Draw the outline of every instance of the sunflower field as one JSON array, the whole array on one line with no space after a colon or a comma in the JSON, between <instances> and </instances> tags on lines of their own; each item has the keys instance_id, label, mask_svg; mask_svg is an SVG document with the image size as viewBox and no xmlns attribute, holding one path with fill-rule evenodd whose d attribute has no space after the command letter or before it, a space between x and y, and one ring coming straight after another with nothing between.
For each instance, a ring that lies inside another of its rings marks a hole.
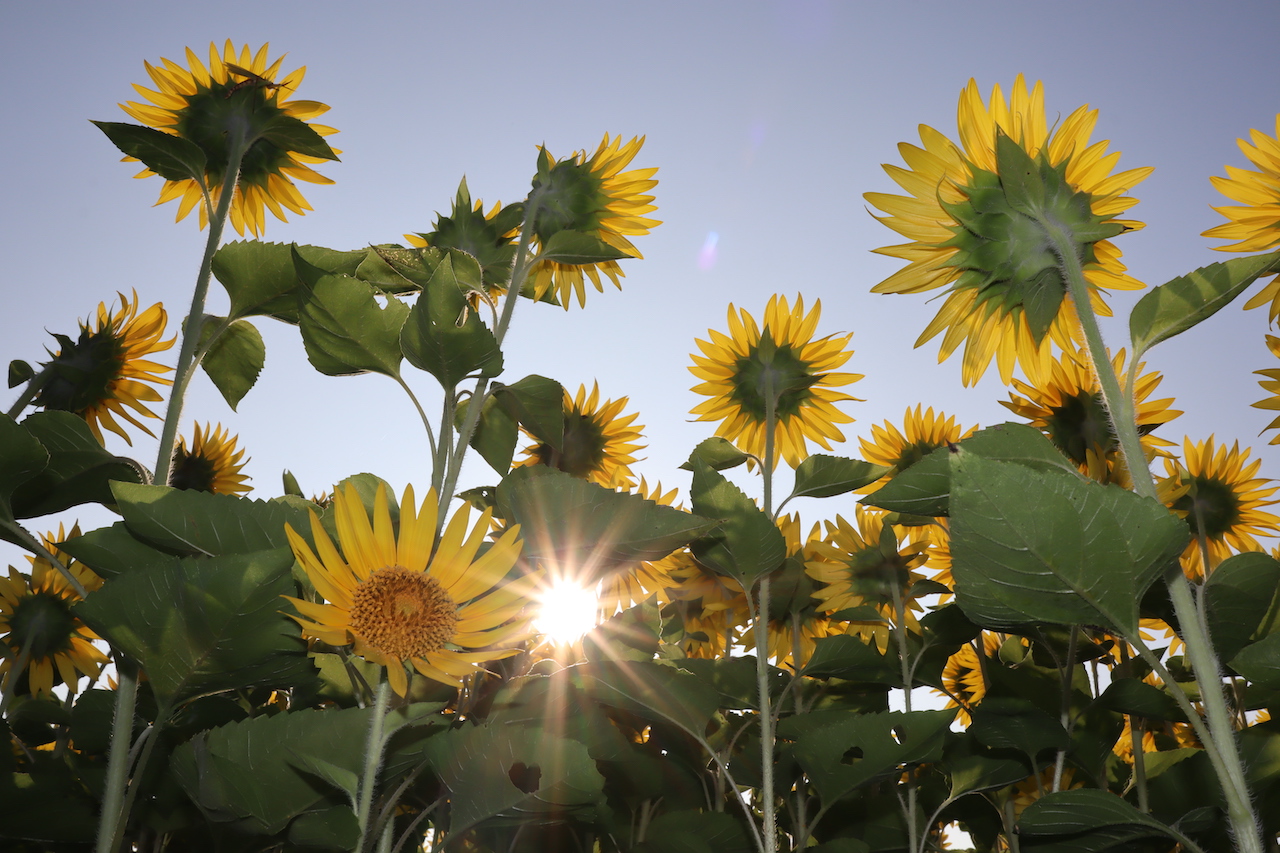
<instances>
[{"instance_id":1,"label":"sunflower field","mask_svg":"<svg viewBox=\"0 0 1280 853\"><path fill-rule=\"evenodd\" d=\"M12 403L0 418L0 537L31 555L0 580L0 680L6 749L0 751L0 840L13 851L450 851L482 853L857 853L1280 850L1280 732L1270 715L1280 696L1280 563L1260 542L1280 535L1276 489L1246 448L1169 437L1166 425L1179 415L1142 358L1257 286L1245 305L1280 313L1280 125L1240 143L1249 164L1212 181L1231 202L1209 233L1237 256L1148 289L1131 314L1125 348L1109 350L1097 325L1110 291L1143 289L1120 260L1132 190L1150 170L1114 171L1119 155L1090 140L1098 113L1083 106L1050 127L1040 83L961 91L955 140L927 125L887 171L905 194L866 193L882 222L905 241L876 250L906 263L873 292L943 296L916 345L941 337L940 360L960 352L965 386L995 367L1008 389L1009 423L966 426L922 403L848 447L851 339L802 294L776 294L763 306L728 306L726 322L690 344L696 418L708 433L663 487L633 474L643 430L627 401L523 371L503 358L508 329L549 309L579 310L642 256L633 242L654 230L656 167L634 166L644 141L605 135L598 146L558 157L540 147L524 201L487 207L462 184L432 230L358 250L262 241L267 222L311 210L298 184L331 182L314 168L337 159L322 103L295 98L303 77L267 52L231 43L150 65L124 121L94 124L209 236L187 312L171 325L168 308L122 293L50 346L48 361L11 360ZM180 434L189 382L202 369L234 410L263 370L265 319L297 327L308 362L323 375L382 374L397 383L422 418L413 449L430 460L430 479L397 493L375 474L357 473L310 497L286 471L279 496L250 489L237 436L208 421ZM38 532L30 520L98 503L120 519L99 529ZM789 504L800 497L832 500L830 517L804 520ZM145 460L110 453L103 430L147 448ZM1266 370L1260 407L1280 410L1280 370ZM594 616L581 626L555 603L576 594ZM419 399L409 371L430 375L440 393ZM205 312L215 280L229 304L224 317Z\"/></svg>"}]
</instances>

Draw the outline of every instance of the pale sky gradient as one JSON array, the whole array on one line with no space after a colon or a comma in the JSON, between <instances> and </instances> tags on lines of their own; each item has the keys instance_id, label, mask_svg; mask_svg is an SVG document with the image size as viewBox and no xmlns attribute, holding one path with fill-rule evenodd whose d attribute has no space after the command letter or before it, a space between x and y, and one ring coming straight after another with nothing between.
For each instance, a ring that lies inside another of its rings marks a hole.
<instances>
[{"instance_id":1,"label":"pale sky gradient","mask_svg":"<svg viewBox=\"0 0 1280 853\"><path fill-rule=\"evenodd\" d=\"M174 225L175 204L153 208L161 180L141 180L89 120L129 121L116 105L147 79L142 64L226 39L288 53L284 68L309 68L297 97L327 102L343 162L319 167L336 185L302 188L315 212L268 226L264 239L345 248L402 240L403 232L428 230L465 173L474 197L513 203L527 194L539 142L559 157L596 146L604 133L648 136L634 167L659 166L657 230L635 242L647 259L625 263L624 290L589 295L586 311L519 304L502 381L540 372L571 388L598 380L604 397L629 396L650 445L635 472L686 492L689 476L675 468L712 427L690 421L693 339L724 326L728 302L759 313L772 292L823 300L822 333L853 330L851 370L861 374L841 455L861 456L856 439L920 402L959 416L965 426L1003 422L1005 391L994 371L975 389L962 389L958 357L938 366L936 341L914 351L911 346L940 303L868 292L902 264L869 251L900 240L868 214L862 193L896 191L879 164L901 162L896 143L917 141L921 122L954 137L957 95L970 77L1008 89L1017 73L1044 81L1050 123L1086 102L1101 110L1095 136L1123 153L1120 168L1155 165L1156 173L1132 193L1143 202L1127 214L1149 226L1117 241L1132 274L1152 285L1227 256L1198 234L1224 220L1209 207L1226 203L1208 181L1227 164L1247 166L1234 141L1254 128L1273 130L1280 94L1280 2L874 3L802 2L488 3L96 3L4 1L0 34L0 113L6 117L0 160L3 358L41 359L49 330L69 333L103 301L135 287L144 307L162 299L175 326L187 307L204 239L193 217ZM262 319L269 360L259 384L233 414L204 377L197 378L182 423L221 421L239 434L259 496L279 495L281 469L290 467L310 494L361 470L379 474L397 486L430 478L420 428L410 402L384 377L325 378L307 366L296 328ZM1280 477L1280 450L1257 436L1273 415L1248 406L1265 396L1252 372L1275 364L1264 343L1265 311L1242 312L1237 303L1202 327L1154 350L1147 362L1167 375L1161 390L1188 413L1159 431L1163 436L1239 440L1264 459L1261 476ZM853 511L851 497L801 506L807 522ZM478 460L467 469L462 487L496 483L499 476ZM437 407L434 379L420 373L411 381ZM1113 348L1125 345L1127 323L1103 328ZM150 467L154 442L141 435L132 451ZM1121 317L1138 296L1120 293L1109 300ZM225 295L215 283L209 311L225 311Z\"/></svg>"}]
</instances>

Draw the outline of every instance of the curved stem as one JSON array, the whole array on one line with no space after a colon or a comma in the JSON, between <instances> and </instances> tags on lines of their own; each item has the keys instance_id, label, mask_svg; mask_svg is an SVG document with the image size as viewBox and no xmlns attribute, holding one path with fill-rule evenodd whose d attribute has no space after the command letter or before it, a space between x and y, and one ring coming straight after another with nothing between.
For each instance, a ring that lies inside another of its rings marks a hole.
<instances>
[{"instance_id":1,"label":"curved stem","mask_svg":"<svg viewBox=\"0 0 1280 853\"><path fill-rule=\"evenodd\" d=\"M242 129L232 129L229 147L230 154L217 208L209 215L209 232L189 310L182 327L182 340L158 450L154 482L167 485L186 388L199 361L196 357L204 315L204 308L210 282L212 260L219 246L232 201L242 158L247 148Z\"/></svg>"},{"instance_id":2,"label":"curved stem","mask_svg":"<svg viewBox=\"0 0 1280 853\"><path fill-rule=\"evenodd\" d=\"M378 772L382 762L384 725L388 707L390 689L389 680L381 680L378 686L375 703L371 718L365 750L365 761L359 791L359 796L356 815L360 832L360 840L358 850L363 851L369 849L372 839L370 819Z\"/></svg>"},{"instance_id":3,"label":"curved stem","mask_svg":"<svg viewBox=\"0 0 1280 853\"><path fill-rule=\"evenodd\" d=\"M431 454L434 460L437 450L437 446L433 428L424 410L416 396L408 384L399 376L395 376L394 379L406 393L415 407L419 415L427 434Z\"/></svg>"},{"instance_id":4,"label":"curved stem","mask_svg":"<svg viewBox=\"0 0 1280 853\"><path fill-rule=\"evenodd\" d=\"M114 654L118 679L115 708L106 775L95 853L113 853L117 846L114 840L127 822L127 815L123 809L128 772L128 759L132 738L133 721L136 702L137 682L136 668L117 650Z\"/></svg>"}]
</instances>

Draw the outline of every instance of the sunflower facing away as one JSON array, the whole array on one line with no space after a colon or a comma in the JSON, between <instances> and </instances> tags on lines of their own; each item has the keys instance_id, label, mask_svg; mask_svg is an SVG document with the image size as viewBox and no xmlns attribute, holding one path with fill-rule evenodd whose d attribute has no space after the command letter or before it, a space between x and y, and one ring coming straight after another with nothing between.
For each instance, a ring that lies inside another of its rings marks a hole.
<instances>
[{"instance_id":1,"label":"sunflower facing away","mask_svg":"<svg viewBox=\"0 0 1280 853\"><path fill-rule=\"evenodd\" d=\"M1270 137L1260 130L1250 130L1250 142L1239 138L1236 142L1247 159L1257 167L1256 171L1225 165L1227 177L1213 176L1209 179L1220 193L1241 204L1213 208L1230 221L1203 232L1202 236L1237 241L1227 245L1214 247L1219 251L1236 252L1267 252L1280 248L1280 114L1276 114L1275 135ZM1269 303L1270 322L1274 323L1280 316L1280 276L1278 276L1243 306L1248 310Z\"/></svg>"},{"instance_id":2,"label":"sunflower facing away","mask_svg":"<svg viewBox=\"0 0 1280 853\"><path fill-rule=\"evenodd\" d=\"M1272 395L1268 398L1251 405L1256 408L1273 411L1280 410L1280 368L1271 368L1254 372L1267 378L1259 381L1260 386ZM1266 341L1268 348L1273 355L1280 359L1280 338L1272 335L1266 335ZM1274 429L1280 428L1280 415L1264 428L1263 432ZM1270 444L1280 444L1280 433L1271 439Z\"/></svg>"},{"instance_id":3,"label":"sunflower facing away","mask_svg":"<svg viewBox=\"0 0 1280 853\"><path fill-rule=\"evenodd\" d=\"M952 416L939 412L936 416L932 407L922 413L922 407L919 403L915 408L906 410L901 431L887 420L882 426L871 426L872 436L870 441L864 438L860 440L863 457L868 462L890 468L884 477L859 491L868 492L877 489L896 475L938 449L966 438L977 430L977 425L964 431Z\"/></svg>"},{"instance_id":4,"label":"sunflower facing away","mask_svg":"<svg viewBox=\"0 0 1280 853\"><path fill-rule=\"evenodd\" d=\"M645 446L639 442L643 425L635 425L637 413L622 414L630 399L625 397L600 403L597 382L588 396L584 384L573 398L565 390L564 400L564 424L561 448L557 449L522 428L537 443L525 448L525 457L516 467L542 464L611 489L631 489L636 482L629 466L638 460L633 454Z\"/></svg>"},{"instance_id":5,"label":"sunflower facing away","mask_svg":"<svg viewBox=\"0 0 1280 853\"><path fill-rule=\"evenodd\" d=\"M74 693L80 676L96 678L108 658L91 643L100 638L72 613L70 607L82 599L59 571L45 558L27 557L32 562L29 576L10 566L8 578L0 577L0 635L11 653L0 660L0 681L16 676L10 673L11 666L25 657L30 691L34 696L51 696L55 674ZM93 592L104 582L85 566L57 549L55 544L81 535L77 524L68 535L61 526L56 537L41 536L44 546L64 565L86 590Z\"/></svg>"},{"instance_id":6,"label":"sunflower facing away","mask_svg":"<svg viewBox=\"0 0 1280 853\"><path fill-rule=\"evenodd\" d=\"M1255 476L1261 464L1260 458L1248 463L1250 449L1240 450L1236 442L1229 451L1225 446L1216 447L1212 435L1207 441L1192 443L1188 438L1184 443L1184 463L1166 458L1166 477L1157 484L1163 502L1186 520L1191 529L1191 540L1182 556L1182 565L1187 575L1194 579L1203 577L1205 573L1198 539L1203 533L1209 555L1210 571L1233 553L1263 550L1256 536L1280 536L1280 517L1262 508L1278 502L1271 499L1279 487L1270 484L1272 480Z\"/></svg>"},{"instance_id":7,"label":"sunflower facing away","mask_svg":"<svg viewBox=\"0 0 1280 853\"><path fill-rule=\"evenodd\" d=\"M34 400L35 405L54 410L69 411L84 417L94 434L102 441L101 427L105 427L131 444L131 439L115 418L121 418L151 436L153 434L136 417L158 418L145 404L162 400L158 392L147 384L171 385L173 381L160 375L173 368L147 360L150 355L170 349L175 339L161 341L168 317L160 302L138 315L138 297L135 291L131 300L120 292L121 308L113 313L104 302L99 305L96 325L81 322L78 340L55 334L61 349L42 365L48 374Z\"/></svg>"},{"instance_id":8,"label":"sunflower facing away","mask_svg":"<svg viewBox=\"0 0 1280 853\"><path fill-rule=\"evenodd\" d=\"M291 100L306 72L305 66L279 77L283 56L269 63L267 43L254 54L246 44L237 52L229 39L221 51L211 42L207 69L193 50L186 48L188 68L162 57L160 66L143 63L156 89L134 84L134 89L151 103L131 101L119 106L135 119L158 130L187 139L203 149L208 161L205 179L213 206L217 206L228 160L228 128L232 121L242 121L241 115L251 114L255 122L264 122L276 114L307 122L330 109L317 101ZM230 210L230 220L237 233L263 234L266 210L286 222L285 209L301 216L311 208L293 180L319 184L334 183L307 166L334 158L307 155L260 136L244 155ZM157 205L180 198L176 222L198 207L201 229L207 225L208 215L200 186L192 179L164 182ZM323 137L337 132L334 128L312 123L309 127ZM147 177L156 173L144 168L136 177Z\"/></svg>"},{"instance_id":9,"label":"sunflower facing away","mask_svg":"<svg viewBox=\"0 0 1280 853\"><path fill-rule=\"evenodd\" d=\"M433 231L425 233L413 233L403 235L410 244L418 248L458 249L472 256L481 268L485 294L491 299L501 296L507 290L516 249L515 239L519 234L524 214L523 203L503 207L500 201L494 204L486 215L483 209L483 202L477 198L473 204L465 177L459 186L450 216L437 216ZM470 298L474 307L478 304L478 294Z\"/></svg>"},{"instance_id":10,"label":"sunflower facing away","mask_svg":"<svg viewBox=\"0 0 1280 853\"><path fill-rule=\"evenodd\" d=\"M542 199L535 218L534 231L539 246L545 246L554 234L563 230L581 231L597 238L628 257L639 259L643 257L631 242L630 237L644 235L661 223L645 216L657 209L649 192L659 183L654 178L658 168L624 170L643 146L644 137L636 137L624 145L619 137L612 138L606 133L597 150L588 158L584 149L559 162L544 148L540 149L539 175L534 179L534 192L543 188ZM568 310L570 294L574 294L580 307L585 306L585 282L588 278L598 292L603 292L602 274L621 289L620 278L625 275L615 259L591 264L569 264L552 261L538 262L529 273L537 299L554 290L561 305Z\"/></svg>"},{"instance_id":11,"label":"sunflower facing away","mask_svg":"<svg viewBox=\"0 0 1280 853\"><path fill-rule=\"evenodd\" d=\"M904 143L898 146L908 168L885 164L884 169L909 195L866 193L865 198L888 215L878 219L912 242L876 249L878 253L909 261L907 266L871 289L878 293L920 293L949 286L943 306L918 339L917 347L942 333L940 362L965 343L961 377L966 386L977 383L994 357L1004 383L1009 383L1016 362L1034 382L1051 359L1050 340L1065 348L1078 334L1055 257L1037 224L1007 205L997 165L997 137L1002 133L1037 164L1046 180L1057 187L1054 215L1071 225L1077 237L1095 312L1110 316L1102 297L1106 289L1140 289L1143 284L1125 274L1118 249L1100 234L1139 229L1143 223L1112 219L1134 205L1137 200L1121 195L1150 174L1150 167L1111 174L1120 153L1106 154L1107 142L1088 143L1098 114L1082 105L1050 132L1046 122L1042 86L1038 81L1029 92L1022 76L1017 76L1007 102L998 84L986 104L972 79L960 95L958 110L959 146L931 127L920 125L922 147Z\"/></svg>"},{"instance_id":12,"label":"sunflower facing away","mask_svg":"<svg viewBox=\"0 0 1280 853\"><path fill-rule=\"evenodd\" d=\"M1064 350L1039 383L1028 383L1015 379L1012 386L1017 390L1002 405L1028 420L1039 429L1090 478L1103 483L1115 483L1129 489L1131 480L1123 465L1117 441L1111 428L1109 415L1102 400L1101 389L1086 354L1071 347ZM1134 403L1140 440L1148 462L1175 443L1152 435L1153 430L1181 415L1182 411L1170 409L1173 398L1149 399L1164 378L1157 372L1143 374L1140 363L1134 389ZM1122 350L1111 360L1117 375L1125 375L1126 352Z\"/></svg>"},{"instance_id":13,"label":"sunflower facing away","mask_svg":"<svg viewBox=\"0 0 1280 853\"><path fill-rule=\"evenodd\" d=\"M863 375L836 372L853 354L846 347L853 333L813 338L820 315L820 300L806 315L801 296L791 308L784 296L772 295L765 309L763 330L748 312L728 306L729 335L709 329L710 341L695 340L703 355L691 354L695 364L688 370L702 381L691 390L710 398L691 409L699 421L719 421L715 434L735 443L737 447L763 461L766 450L766 401L770 390L776 396L774 438L775 454L794 468L808 455L805 441L812 441L830 451L830 441L844 441L844 435L835 425L855 420L835 407L836 403L858 399L832 389L859 381Z\"/></svg>"},{"instance_id":14,"label":"sunflower facing away","mask_svg":"<svg viewBox=\"0 0 1280 853\"><path fill-rule=\"evenodd\" d=\"M484 553L477 556L490 525L492 512L486 510L468 533L469 507L464 506L448 523L437 546L431 547L439 511L433 491L416 507L412 486L406 487L400 509L398 537L393 528L385 485L379 485L371 520L352 485L334 495L339 544L336 548L313 511L310 516L315 550L290 526L286 530L293 552L325 604L287 597L300 614L292 617L301 625L303 636L337 647L353 645L355 654L386 668L391 687L402 697L409 687L405 663L424 676L455 687L485 662L513 656L519 651L511 646L525 637L526 627L517 617L526 604L528 587L512 583L498 588L516 562L522 545L517 524L506 530Z\"/></svg>"},{"instance_id":15,"label":"sunflower facing away","mask_svg":"<svg viewBox=\"0 0 1280 853\"><path fill-rule=\"evenodd\" d=\"M247 483L248 477L240 472L247 460L243 460L245 451L237 448L238 437L233 436L220 424L213 429L206 423L203 429L197 422L194 429L194 436L188 448L185 438L179 438L169 478L169 485L176 488L203 491L218 494L243 494L252 490Z\"/></svg>"}]
</instances>

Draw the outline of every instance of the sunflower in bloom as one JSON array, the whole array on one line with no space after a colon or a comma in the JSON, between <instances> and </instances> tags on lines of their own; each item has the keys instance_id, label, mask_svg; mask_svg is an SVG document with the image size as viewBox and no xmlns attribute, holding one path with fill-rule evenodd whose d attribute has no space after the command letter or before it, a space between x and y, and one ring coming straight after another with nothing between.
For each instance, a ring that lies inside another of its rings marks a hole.
<instances>
[{"instance_id":1,"label":"sunflower in bloom","mask_svg":"<svg viewBox=\"0 0 1280 853\"><path fill-rule=\"evenodd\" d=\"M515 467L542 464L611 489L631 489L636 482L629 466L638 460L634 454L645 447L640 442L643 425L634 424L638 414L622 414L630 399L625 397L600 403L598 383L594 383L589 395L583 384L574 397L570 397L566 389L564 399L564 423L560 449L556 448L546 441L522 428L536 443L525 449L525 456Z\"/></svg>"},{"instance_id":2,"label":"sunflower in bloom","mask_svg":"<svg viewBox=\"0 0 1280 853\"><path fill-rule=\"evenodd\" d=\"M371 519L352 485L333 496L339 543L334 545L315 513L311 511L311 531L315 550L290 526L285 529L295 556L325 604L287 597L299 614L292 617L300 624L303 636L337 647L352 646L355 654L386 668L391 687L402 697L409 689L405 663L424 676L455 687L484 663L518 654L511 646L525 637L525 624L517 619L527 600L529 588L516 582L500 586L520 556L519 525L509 528L480 555L492 514L487 509L468 533L469 507L464 507L448 522L438 544L432 545L439 510L434 491L417 507L412 486L406 487L400 509L398 537L393 528L385 485L378 486Z\"/></svg>"},{"instance_id":3,"label":"sunflower in bloom","mask_svg":"<svg viewBox=\"0 0 1280 853\"><path fill-rule=\"evenodd\" d=\"M879 220L912 242L876 249L878 253L908 261L908 265L873 288L876 293L918 293L949 287L943 306L918 339L918 347L941 333L940 362L965 343L961 376L966 387L979 381L994 357L1004 383L1009 383L1016 363L1033 382L1048 368L1052 342L1065 349L1077 337L1076 317L1064 298L1066 286L1040 224L1022 212L1025 207L1002 181L997 154L1001 138L1011 141L1038 172L1046 191L1046 213L1071 230L1082 260L1094 312L1111 315L1101 296L1109 289L1132 290L1144 286L1128 275L1109 236L1143 227L1139 222L1113 219L1137 203L1123 194L1151 173L1150 167L1111 174L1120 153L1106 154L1107 142L1089 143L1098 113L1082 105L1050 131L1046 121L1042 86L1038 81L1031 90L1019 74L1007 100L998 84L986 104L972 79L961 94L958 108L959 146L931 127L920 125L921 147L902 142L898 148L908 168L885 164L884 169L909 195L867 193L864 198L887 214Z\"/></svg>"},{"instance_id":4,"label":"sunflower in bloom","mask_svg":"<svg viewBox=\"0 0 1280 853\"><path fill-rule=\"evenodd\" d=\"M148 384L171 385L173 381L161 375L173 369L149 360L150 356L171 348L175 339L162 340L168 317L161 303L156 303L139 315L137 295L135 291L131 299L120 293L121 309L112 312L104 302L99 304L96 325L81 322L78 340L55 334L61 348L50 361L42 364L46 374L33 403L46 409L72 412L83 417L101 442L103 426L131 444L130 437L116 419L121 418L151 436L152 432L136 418L158 418L145 404L162 400L160 394Z\"/></svg>"},{"instance_id":5,"label":"sunflower in bloom","mask_svg":"<svg viewBox=\"0 0 1280 853\"><path fill-rule=\"evenodd\" d=\"M1205 575L1199 540L1203 536L1209 559L1209 572L1232 553L1263 550L1256 536L1280 536L1280 517L1262 508L1278 503L1272 497L1278 488L1271 479L1255 477L1262 460L1248 461L1250 449L1240 450L1237 442L1230 448L1216 446L1212 436L1203 442L1193 443L1188 438L1184 443L1184 463L1166 458L1166 476L1157 484L1161 500L1188 523L1193 536L1182 556L1182 564L1187 576L1197 580Z\"/></svg>"},{"instance_id":6,"label":"sunflower in bloom","mask_svg":"<svg viewBox=\"0 0 1280 853\"><path fill-rule=\"evenodd\" d=\"M316 101L291 100L306 72L305 66L279 77L283 56L268 63L268 44L253 54L247 44L238 51L229 39L221 51L211 42L207 67L190 47L186 49L187 68L163 57L160 66L143 63L156 89L134 84L134 89L151 103L131 101L119 105L127 114L146 125L193 142L207 154L205 182L212 206L218 205L229 156L229 127L248 124L255 131L279 115L306 122L328 111L329 107ZM293 181L321 184L334 183L308 166L337 157L317 156L290 149L277 135L259 135L244 154L230 209L230 220L239 235L248 231L257 238L264 230L266 209L281 221L286 221L285 209L301 216L311 208ZM180 221L198 206L201 229L209 222L202 187L194 179L166 180L157 204L179 199L176 221ZM322 137L338 132L330 127L309 122L309 127ZM156 174L145 168L136 177L143 178Z\"/></svg>"},{"instance_id":7,"label":"sunflower in bloom","mask_svg":"<svg viewBox=\"0 0 1280 853\"><path fill-rule=\"evenodd\" d=\"M691 409L699 421L719 421L715 434L735 443L738 448L762 461L766 453L766 425L769 396L775 397L773 439L775 450L774 465L779 455L794 468L808 455L806 441L812 441L830 451L830 441L844 441L844 435L835 425L853 422L853 418L836 408L836 403L858 399L833 389L864 378L859 374L834 372L848 361L853 351L846 348L852 333L814 337L822 306L819 300L806 315L802 298L798 296L793 309L783 296L773 295L765 308L763 330L748 312L728 306L729 335L709 329L710 341L695 340L703 355L691 354L695 366L688 368L701 382L691 390L710 398Z\"/></svg>"},{"instance_id":8,"label":"sunflower in bloom","mask_svg":"<svg viewBox=\"0 0 1280 853\"><path fill-rule=\"evenodd\" d=\"M567 230L583 232L605 243L626 257L639 259L643 257L628 238L644 235L661 223L645 216L657 209L649 192L657 185L657 167L624 171L643 145L644 137L634 138L624 145L620 136L613 139L606 133L597 150L589 158L584 149L559 162L544 148L540 148L539 169L533 185L534 193L542 192L534 223L534 232L539 248L544 248L556 233ZM534 265L528 274L537 300L554 291L560 304L568 310L570 295L575 295L580 308L585 306L585 282L589 279L597 292L603 292L602 275L620 289L620 278L625 275L616 259L587 264L571 264L545 259Z\"/></svg>"},{"instance_id":9,"label":"sunflower in bloom","mask_svg":"<svg viewBox=\"0 0 1280 853\"><path fill-rule=\"evenodd\" d=\"M1247 159L1257 167L1256 171L1225 165L1227 177L1213 176L1209 179L1220 193L1241 204L1213 208L1230 221L1203 232L1202 236L1237 241L1230 244L1215 247L1218 251L1237 252L1265 252L1280 249L1280 114L1276 114L1275 135L1270 136L1257 129L1250 130L1250 141L1238 138L1237 143ZM1278 276L1245 304L1246 310L1269 304L1270 321L1274 323L1280 316L1280 276Z\"/></svg>"},{"instance_id":10,"label":"sunflower in bloom","mask_svg":"<svg viewBox=\"0 0 1280 853\"><path fill-rule=\"evenodd\" d=\"M1280 368L1270 368L1254 372L1267 378L1259 381L1260 386L1272 396L1251 405L1256 408L1273 411L1280 410ZM1280 338L1272 335L1266 335L1266 343L1272 354L1280 359ZM1265 427L1263 431L1280 428L1280 417L1277 417ZM1280 444L1280 433L1270 440L1271 445Z\"/></svg>"},{"instance_id":11,"label":"sunflower in bloom","mask_svg":"<svg viewBox=\"0 0 1280 853\"><path fill-rule=\"evenodd\" d=\"M1129 489L1132 481L1124 467L1117 440L1111 428L1110 417L1103 402L1100 386L1086 354L1072 347L1064 350L1038 384L1014 379L1013 386L1016 390L1003 405L1041 430L1086 475L1099 482L1117 484ZM1170 408L1173 398L1149 399L1164 378L1157 372L1142 374L1143 364L1139 364L1134 389L1134 404L1140 440L1148 463L1175 443L1152 435L1153 430L1183 413ZM1111 360L1117 375L1124 376L1126 353L1123 349Z\"/></svg>"},{"instance_id":12,"label":"sunflower in bloom","mask_svg":"<svg viewBox=\"0 0 1280 853\"><path fill-rule=\"evenodd\" d=\"M238 438L230 435L221 424L212 430L207 422L203 429L197 422L191 444L188 448L185 438L179 438L169 479L169 485L176 488L203 491L218 494L243 494L252 490L246 481L250 478L240 472L247 460L243 460L245 451L237 448Z\"/></svg>"},{"instance_id":13,"label":"sunflower in bloom","mask_svg":"<svg viewBox=\"0 0 1280 853\"><path fill-rule=\"evenodd\" d=\"M922 413L920 403L914 409L908 408L905 413L901 430L887 420L882 426L871 426L872 440L860 439L863 458L867 461L891 469L881 479L858 491L865 492L875 491L899 473L938 449L956 443L977 431L977 425L965 430L951 417L939 412L936 416L932 407Z\"/></svg>"},{"instance_id":14,"label":"sunflower in bloom","mask_svg":"<svg viewBox=\"0 0 1280 853\"><path fill-rule=\"evenodd\" d=\"M664 614L673 615L682 622L684 634L680 644L688 658L715 659L728 656L733 645L739 642L739 627L749 619L750 607L740 585L723 576L711 572L696 560L688 549L684 548L670 555L662 561L674 581L667 590L673 602L664 610Z\"/></svg>"},{"instance_id":15,"label":"sunflower in bloom","mask_svg":"<svg viewBox=\"0 0 1280 853\"><path fill-rule=\"evenodd\" d=\"M11 653L0 660L0 681L16 677L11 670L15 663L25 661L30 692L35 696L51 697L55 674L74 693L80 677L96 678L108 659L92 642L101 639L72 613L71 606L81 600L79 593L46 558L27 557L31 562L29 576L10 566L8 578L0 577L0 635ZM44 547L59 560L87 591L91 592L101 587L103 580L82 564L57 549L56 543L80 536L77 524L67 535L61 525L57 536L47 535L41 537Z\"/></svg>"},{"instance_id":16,"label":"sunflower in bloom","mask_svg":"<svg viewBox=\"0 0 1280 853\"><path fill-rule=\"evenodd\" d=\"M943 670L942 683L946 690L940 692L948 698L945 708L958 708L957 720L966 726L971 722L971 710L985 699L986 682L982 667L999 665L995 658L1005 638L1002 634L983 630L980 635L984 657L990 661L980 663L974 643L966 644L948 658Z\"/></svg>"}]
</instances>

